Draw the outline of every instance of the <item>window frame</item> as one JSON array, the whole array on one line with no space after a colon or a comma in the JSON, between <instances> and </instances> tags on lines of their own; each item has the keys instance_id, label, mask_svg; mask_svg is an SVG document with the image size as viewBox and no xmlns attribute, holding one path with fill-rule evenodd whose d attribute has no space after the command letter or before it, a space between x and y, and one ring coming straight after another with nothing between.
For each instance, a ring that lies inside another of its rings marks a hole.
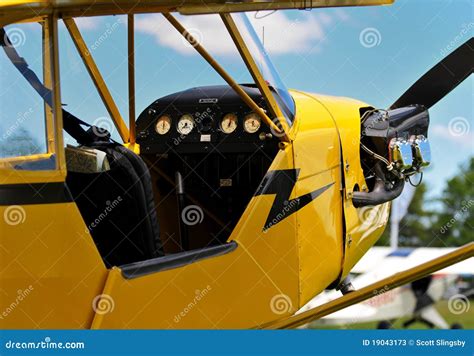
<instances>
[{"instance_id":1,"label":"window frame","mask_svg":"<svg viewBox=\"0 0 474 356\"><path fill-rule=\"evenodd\" d=\"M38 154L0 158L0 184L4 184L27 183L64 181L66 174L65 152L63 144L62 121L62 111L60 95L59 62L58 33L58 19L56 15L50 15L39 18L34 18L29 22L39 22L42 27L43 84L52 91L53 105L52 109L45 101L44 106L45 134L46 146L47 152ZM44 170L21 170L13 168L14 164L30 162L35 162L46 159L50 159L55 154L55 168Z\"/></svg>"}]
</instances>

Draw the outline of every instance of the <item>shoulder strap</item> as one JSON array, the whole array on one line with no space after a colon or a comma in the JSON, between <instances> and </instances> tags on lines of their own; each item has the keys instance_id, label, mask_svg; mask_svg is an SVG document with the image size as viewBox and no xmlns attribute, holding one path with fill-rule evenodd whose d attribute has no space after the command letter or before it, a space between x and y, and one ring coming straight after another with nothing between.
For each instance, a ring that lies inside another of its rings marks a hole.
<instances>
[{"instance_id":1,"label":"shoulder strap","mask_svg":"<svg viewBox=\"0 0 474 356\"><path fill-rule=\"evenodd\" d=\"M35 72L30 69L24 58L20 57L7 35L4 28L0 28L0 44L11 62L25 79L29 83L48 105L51 109L53 107L52 98L52 91L43 85L43 84L37 76ZM81 120L62 108L64 130L76 140L80 144L88 144L97 141L97 137L93 134L99 130L102 134L100 135L102 139L108 136L103 134L103 129L98 128L98 130L84 130L81 125L82 125L92 128L91 125Z\"/></svg>"}]
</instances>

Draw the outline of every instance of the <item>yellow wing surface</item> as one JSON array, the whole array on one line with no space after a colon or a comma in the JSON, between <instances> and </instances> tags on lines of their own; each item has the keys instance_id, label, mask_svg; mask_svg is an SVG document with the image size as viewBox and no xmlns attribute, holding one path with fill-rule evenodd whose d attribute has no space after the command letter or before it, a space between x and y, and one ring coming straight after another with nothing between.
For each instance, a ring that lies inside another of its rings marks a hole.
<instances>
[{"instance_id":1,"label":"yellow wing surface","mask_svg":"<svg viewBox=\"0 0 474 356\"><path fill-rule=\"evenodd\" d=\"M250 11L292 9L305 9L325 7L356 6L365 6L391 4L395 0L309 0L287 1L253 0L232 1L222 0L183 0L179 1L161 0L124 0L118 1L108 0L4 0L0 4L0 17L6 17L15 14L20 14L27 18L48 14L52 12L60 12L64 15L87 16L128 13L159 12L179 12L185 14L201 14Z\"/></svg>"}]
</instances>

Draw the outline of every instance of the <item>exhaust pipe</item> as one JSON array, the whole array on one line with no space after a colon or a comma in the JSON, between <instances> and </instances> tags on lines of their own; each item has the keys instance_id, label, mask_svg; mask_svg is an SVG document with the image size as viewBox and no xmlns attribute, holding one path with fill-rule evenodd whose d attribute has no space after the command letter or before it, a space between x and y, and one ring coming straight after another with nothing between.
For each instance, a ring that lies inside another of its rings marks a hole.
<instances>
[{"instance_id":1,"label":"exhaust pipe","mask_svg":"<svg viewBox=\"0 0 474 356\"><path fill-rule=\"evenodd\" d=\"M398 197L403 191L405 182L402 178L396 181L391 189L386 189L385 181L377 176L374 188L371 192L353 192L353 205L357 208L367 206L374 206L382 204L392 200Z\"/></svg>"}]
</instances>

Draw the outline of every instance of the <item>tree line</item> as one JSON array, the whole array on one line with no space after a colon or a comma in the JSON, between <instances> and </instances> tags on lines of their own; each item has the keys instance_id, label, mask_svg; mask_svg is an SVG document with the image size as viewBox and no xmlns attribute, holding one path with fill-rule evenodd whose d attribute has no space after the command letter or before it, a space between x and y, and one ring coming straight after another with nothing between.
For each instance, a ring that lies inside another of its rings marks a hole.
<instances>
[{"instance_id":1,"label":"tree line","mask_svg":"<svg viewBox=\"0 0 474 356\"><path fill-rule=\"evenodd\" d=\"M446 182L445 188L439 198L429 200L426 196L428 188L426 184L422 183L417 187L412 201L405 216L400 222L399 233L399 246L406 247L445 247L460 246L473 241L474 237L473 229L474 225L474 157L471 157L465 164L461 166L458 173ZM390 245L390 225L376 244L386 246Z\"/></svg>"}]
</instances>

